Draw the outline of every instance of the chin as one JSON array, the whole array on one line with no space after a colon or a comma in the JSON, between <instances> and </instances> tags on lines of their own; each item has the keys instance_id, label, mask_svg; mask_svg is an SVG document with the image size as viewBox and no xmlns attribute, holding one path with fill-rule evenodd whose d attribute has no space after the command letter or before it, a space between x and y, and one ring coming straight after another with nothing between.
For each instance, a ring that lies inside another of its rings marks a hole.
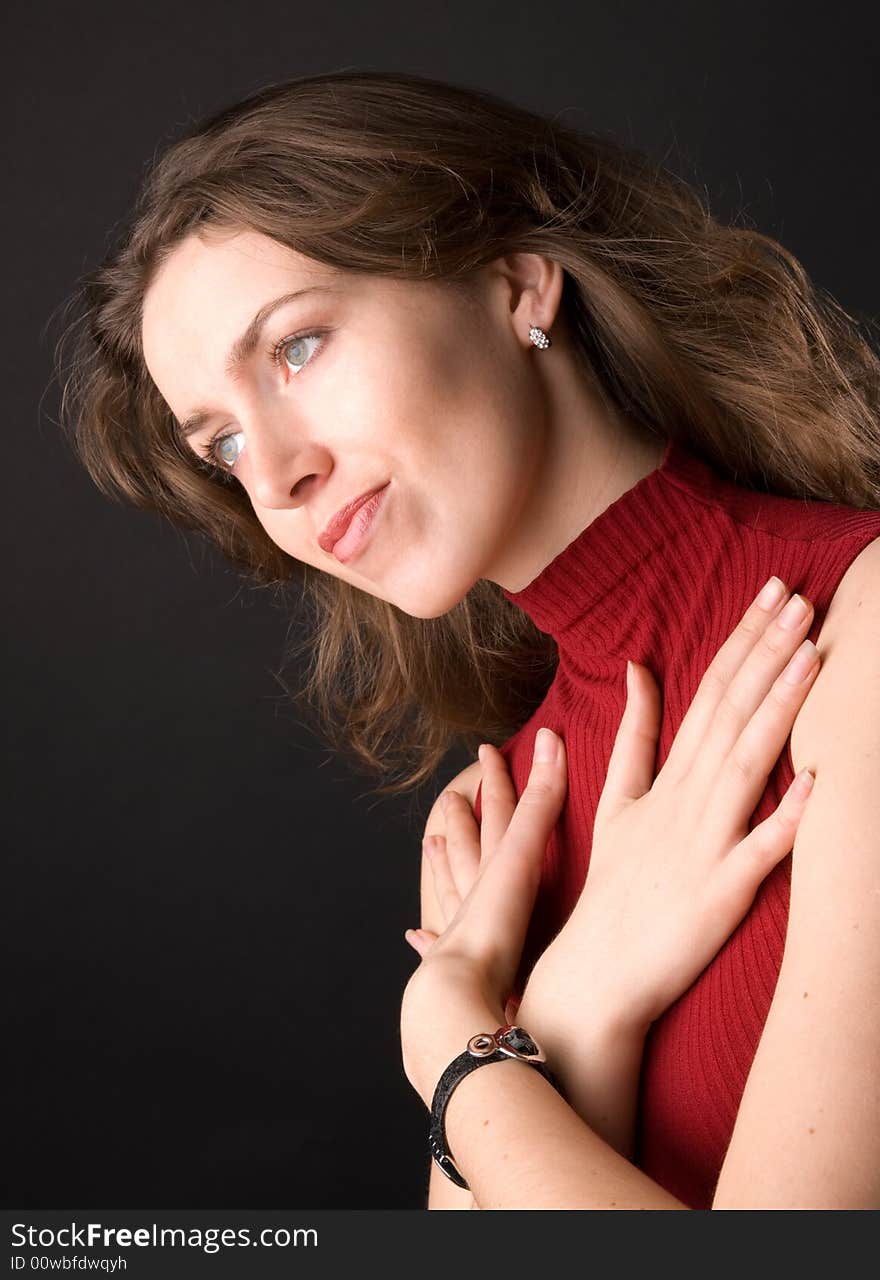
<instances>
[{"instance_id":1,"label":"chin","mask_svg":"<svg viewBox=\"0 0 880 1280\"><path fill-rule=\"evenodd\" d=\"M446 606L435 605L431 603L419 604L412 602L399 603L395 601L391 601L395 606L410 617L426 620L439 617L449 612L454 605Z\"/></svg>"},{"instance_id":2,"label":"chin","mask_svg":"<svg viewBox=\"0 0 880 1280\"><path fill-rule=\"evenodd\" d=\"M449 612L464 599L471 584L466 588L447 592L437 591L437 584L432 584L432 589L413 593L405 592L390 602L409 616L426 620L443 616Z\"/></svg>"}]
</instances>

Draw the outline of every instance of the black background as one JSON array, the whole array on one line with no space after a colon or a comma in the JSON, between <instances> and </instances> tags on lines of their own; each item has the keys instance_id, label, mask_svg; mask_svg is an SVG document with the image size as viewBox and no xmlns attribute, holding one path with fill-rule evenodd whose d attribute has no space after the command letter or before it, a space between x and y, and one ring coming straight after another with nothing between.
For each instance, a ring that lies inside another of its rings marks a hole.
<instances>
[{"instance_id":1,"label":"black background","mask_svg":"<svg viewBox=\"0 0 880 1280\"><path fill-rule=\"evenodd\" d=\"M148 1204L160 1207L422 1208L427 1180L426 1110L403 1076L397 1035L400 993L417 960L402 931L418 923L419 837L431 798L468 758L452 753L435 784L414 796L379 801L297 721L277 677L291 620L203 544L97 493L60 438L51 366L55 314L81 273L97 264L154 151L191 121L274 80L347 68L406 71L487 88L534 109L632 141L707 189L716 215L742 218L780 238L851 311L877 314L877 26L847 3L810 12L801 4L496 3L246 4L9 4L3 21L4 419L5 600L7 605L4 946L6 1109L3 1202L23 1207Z\"/></svg>"}]
</instances>

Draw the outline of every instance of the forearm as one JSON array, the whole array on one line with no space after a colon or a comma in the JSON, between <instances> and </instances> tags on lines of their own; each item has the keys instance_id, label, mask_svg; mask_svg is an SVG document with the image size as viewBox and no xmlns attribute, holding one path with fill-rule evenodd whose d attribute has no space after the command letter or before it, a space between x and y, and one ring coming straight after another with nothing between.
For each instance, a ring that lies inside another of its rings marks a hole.
<instances>
[{"instance_id":1,"label":"forearm","mask_svg":"<svg viewBox=\"0 0 880 1280\"><path fill-rule=\"evenodd\" d=\"M495 1208L688 1208L633 1165L581 1119L555 1088L529 1064L512 1059L482 1064L459 1080L445 1104L446 1144L480 1210ZM411 981L403 1000L402 1019L405 1070L409 1079L429 1109L443 1071L473 1035L501 1025L500 1010L465 992L454 1000L449 987L441 1004L430 990ZM535 1030L522 1018L525 1030ZM552 1070L557 1065L547 1056Z\"/></svg>"},{"instance_id":2,"label":"forearm","mask_svg":"<svg viewBox=\"0 0 880 1280\"><path fill-rule=\"evenodd\" d=\"M636 1116L646 1028L630 1024L618 1013L618 1002L585 995L578 1001L577 1016L569 1000L560 1000L559 991L572 992L570 973L560 971L552 945L533 969L515 1018L540 1044L569 1104L587 1125L625 1158L632 1160L636 1139Z\"/></svg>"},{"instance_id":3,"label":"forearm","mask_svg":"<svg viewBox=\"0 0 880 1280\"><path fill-rule=\"evenodd\" d=\"M636 1168L588 1126L541 1075L528 1064L512 1061L487 1064L469 1073L454 1089L446 1108L446 1131L448 1146L480 1209L530 1208L567 1209L683 1209L688 1207Z\"/></svg>"},{"instance_id":4,"label":"forearm","mask_svg":"<svg viewBox=\"0 0 880 1280\"><path fill-rule=\"evenodd\" d=\"M477 1207L471 1192L461 1189L448 1178L433 1159L429 1159L428 1195L426 1209L431 1210L468 1210Z\"/></svg>"},{"instance_id":5,"label":"forearm","mask_svg":"<svg viewBox=\"0 0 880 1280\"><path fill-rule=\"evenodd\" d=\"M512 1060L482 1064L468 1073L455 1086L445 1107L446 1143L479 1208L687 1208L639 1170L589 1126L546 1079L529 1064ZM443 1071L477 1032L487 1033L504 1023L503 1011L479 994L451 983L447 971L422 967L408 982L400 1014L404 1067L407 1077L430 1110ZM546 1051L535 1026L516 1016ZM557 1065L549 1052L547 1061L555 1074ZM608 1020L597 1016L596 1026L609 1026Z\"/></svg>"},{"instance_id":6,"label":"forearm","mask_svg":"<svg viewBox=\"0 0 880 1280\"><path fill-rule=\"evenodd\" d=\"M592 1131L628 1160L632 1159L635 1148L635 1131L639 1083L644 1046L644 1032L615 1025L606 1017L592 1014L586 1002L576 1019L571 1008L560 1011L552 1000L543 996L540 982L527 984L515 1020L532 1034L544 1052L570 1106Z\"/></svg>"}]
</instances>

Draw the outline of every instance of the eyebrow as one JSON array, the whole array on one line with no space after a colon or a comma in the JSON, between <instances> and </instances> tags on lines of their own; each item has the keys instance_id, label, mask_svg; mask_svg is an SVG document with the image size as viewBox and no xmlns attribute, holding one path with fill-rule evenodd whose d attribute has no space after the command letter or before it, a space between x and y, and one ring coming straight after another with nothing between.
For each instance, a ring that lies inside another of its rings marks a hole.
<instances>
[{"instance_id":1,"label":"eyebrow","mask_svg":"<svg viewBox=\"0 0 880 1280\"><path fill-rule=\"evenodd\" d=\"M292 300L312 292L332 292L334 287L326 285L312 285L287 293L266 303L255 315L239 338L234 341L224 367L227 376L232 377L253 354L257 346L262 328L275 311ZM210 411L203 409L197 409L178 426L181 434L185 439L201 428L214 414Z\"/></svg>"}]
</instances>

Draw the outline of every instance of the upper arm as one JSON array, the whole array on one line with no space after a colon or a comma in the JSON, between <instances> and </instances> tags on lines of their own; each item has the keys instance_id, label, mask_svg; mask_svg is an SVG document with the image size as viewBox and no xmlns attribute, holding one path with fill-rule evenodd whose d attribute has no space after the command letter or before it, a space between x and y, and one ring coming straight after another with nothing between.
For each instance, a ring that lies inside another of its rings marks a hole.
<instances>
[{"instance_id":1,"label":"upper arm","mask_svg":"<svg viewBox=\"0 0 880 1280\"><path fill-rule=\"evenodd\" d=\"M826 647L819 641L822 666L800 712L792 738L794 767L810 766L816 780L794 840L789 918L783 959L775 994L748 1079L712 1208L880 1208L880 834L880 540L862 552L837 605L837 619Z\"/></svg>"},{"instance_id":2,"label":"upper arm","mask_svg":"<svg viewBox=\"0 0 880 1280\"><path fill-rule=\"evenodd\" d=\"M475 1206L471 1192L454 1185L431 1158L427 1209L469 1209ZM421 870L421 926L437 934L442 933L444 926L434 891L433 878L428 861L423 856ZM478 761L460 772L443 790L454 789L467 797L472 807L480 777L481 767ZM438 796L426 820L424 835L445 834L445 823Z\"/></svg>"}]
</instances>

